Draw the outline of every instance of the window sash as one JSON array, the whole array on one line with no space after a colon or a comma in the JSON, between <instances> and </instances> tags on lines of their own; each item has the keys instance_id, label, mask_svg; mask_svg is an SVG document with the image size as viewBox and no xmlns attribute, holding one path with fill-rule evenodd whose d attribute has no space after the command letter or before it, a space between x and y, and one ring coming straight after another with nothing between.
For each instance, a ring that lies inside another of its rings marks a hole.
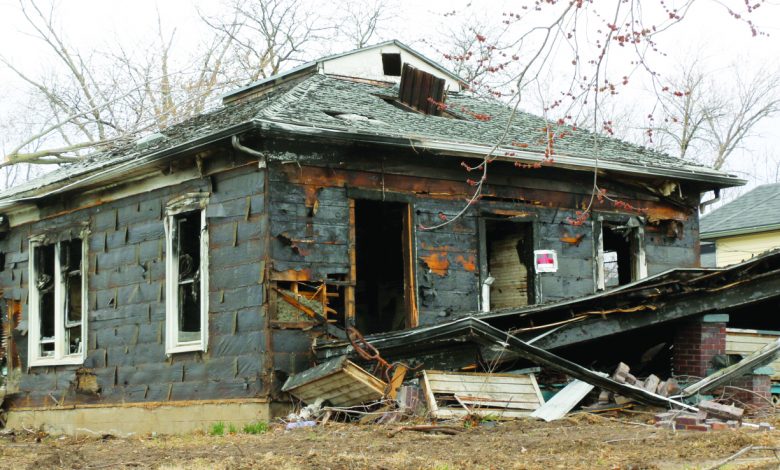
<instances>
[{"instance_id":1,"label":"window sash","mask_svg":"<svg viewBox=\"0 0 780 470\"><path fill-rule=\"evenodd\" d=\"M198 269L200 270L200 293L198 301L199 305L201 330L198 339L187 341L180 341L179 334L180 319L179 288L181 284L179 280L179 264L178 239L182 234L178 233L177 217L191 211L169 211L165 219L166 245L166 290L165 294L166 304L166 354L194 351L206 351L208 342L208 233L206 219L206 210L202 208L194 211L198 213L200 221L200 244L199 248L200 262Z\"/></svg>"},{"instance_id":2,"label":"window sash","mask_svg":"<svg viewBox=\"0 0 780 470\"><path fill-rule=\"evenodd\" d=\"M68 352L69 348L67 341L67 329L76 326L76 322L66 322L67 275L63 275L61 268L62 262L60 255L63 242L51 243L54 247L54 339L42 339L41 334L41 316L40 305L41 293L38 288L36 282L38 272L37 247L48 246L39 239L31 239L29 245L29 298L28 302L29 324L29 335L28 354L30 366L71 365L83 364L86 357L87 347L87 319L88 312L87 291L87 237L85 233L81 238L81 261L80 265L81 277L80 287L81 293L81 336L80 351L72 354ZM54 342L54 354L50 356L42 356L41 344Z\"/></svg>"}]
</instances>

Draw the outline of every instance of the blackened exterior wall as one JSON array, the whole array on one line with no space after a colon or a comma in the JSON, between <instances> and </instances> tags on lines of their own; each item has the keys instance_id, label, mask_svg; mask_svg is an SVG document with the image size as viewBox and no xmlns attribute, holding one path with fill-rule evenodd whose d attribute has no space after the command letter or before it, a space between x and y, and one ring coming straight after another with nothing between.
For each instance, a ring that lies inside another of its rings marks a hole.
<instances>
[{"instance_id":1,"label":"blackened exterior wall","mask_svg":"<svg viewBox=\"0 0 780 470\"><path fill-rule=\"evenodd\" d=\"M76 390L76 366L34 367L22 374L18 392L10 400L13 407L52 406L54 398L61 404L143 402L161 402L179 400L255 397L265 394L264 357L266 338L263 275L266 219L264 201L265 173L255 167L246 167L228 172L55 217L14 229L0 249L6 253L6 265L0 276L4 298L22 302L23 320L15 334L24 368L27 363L26 325L28 318L28 236L48 232L56 237L71 232L75 238L85 223L89 228L89 256L88 295L89 306L87 356L83 368L97 379L98 394ZM209 273L209 351L166 355L164 340L165 314L164 294L165 278L165 255L164 208L167 201L182 193L204 191L211 193L207 214L210 245Z\"/></svg>"}]
</instances>

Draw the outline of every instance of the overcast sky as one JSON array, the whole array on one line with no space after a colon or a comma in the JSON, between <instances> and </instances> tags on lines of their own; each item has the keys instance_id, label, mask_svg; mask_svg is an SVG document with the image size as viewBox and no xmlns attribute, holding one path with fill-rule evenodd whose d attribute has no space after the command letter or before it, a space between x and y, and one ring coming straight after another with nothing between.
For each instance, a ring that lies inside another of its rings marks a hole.
<instances>
[{"instance_id":1,"label":"overcast sky","mask_svg":"<svg viewBox=\"0 0 780 470\"><path fill-rule=\"evenodd\" d=\"M679 63L686 57L699 56L705 69L716 75L735 63L740 63L747 70L780 66L777 56L780 51L780 8L776 0L762 6L755 18L757 25L770 36L753 38L747 27L731 19L715 1L698 0L683 24L662 37L661 46L669 55L666 62L656 64L661 72L670 71L673 64ZM195 5L208 14L218 7L217 1L173 0L134 0L130 2L111 0L68 0L58 4L58 20L66 36L81 48L93 46L97 48L120 41L127 45L156 32L156 10L159 10L166 28L176 28L176 51L186 55L188 48L197 47L201 27ZM442 0L396 0L397 16L381 31L382 39L396 38L421 49L434 59L438 58L423 41L436 41L436 32L444 30L442 12L460 9L464 1ZM41 45L23 29L18 1L0 0L0 54L27 70L34 71L46 70L47 65L41 58ZM757 131L757 135L748 142L749 150L736 155L729 166L729 171L737 171L759 183L775 177L774 170L762 170L765 154L780 159L780 117L764 122ZM0 113L8 113L10 109L19 110L22 85L14 75L0 65ZM516 9L521 2L483 1L474 0L478 11L497 17L503 12ZM723 4L733 4L736 8L744 5L744 0L723 0Z\"/></svg>"}]
</instances>

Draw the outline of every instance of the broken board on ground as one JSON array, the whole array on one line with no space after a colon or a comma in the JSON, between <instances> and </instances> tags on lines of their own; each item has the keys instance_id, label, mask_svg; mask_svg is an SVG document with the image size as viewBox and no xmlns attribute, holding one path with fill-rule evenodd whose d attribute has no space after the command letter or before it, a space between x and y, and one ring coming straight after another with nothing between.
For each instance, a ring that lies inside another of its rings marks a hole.
<instances>
[{"instance_id":1,"label":"broken board on ground","mask_svg":"<svg viewBox=\"0 0 780 470\"><path fill-rule=\"evenodd\" d=\"M429 409L434 417L439 419L465 416L471 414L501 418L513 418L527 416L545 402L533 374L517 375L513 374L467 373L448 372L427 370L423 372L423 388Z\"/></svg>"},{"instance_id":2,"label":"broken board on ground","mask_svg":"<svg viewBox=\"0 0 780 470\"><path fill-rule=\"evenodd\" d=\"M380 400L383 396L387 384L366 371L344 357L340 357L289 377L282 388L282 391L287 392L307 404L314 403L318 398L322 398L324 402L333 406L347 407Z\"/></svg>"}]
</instances>

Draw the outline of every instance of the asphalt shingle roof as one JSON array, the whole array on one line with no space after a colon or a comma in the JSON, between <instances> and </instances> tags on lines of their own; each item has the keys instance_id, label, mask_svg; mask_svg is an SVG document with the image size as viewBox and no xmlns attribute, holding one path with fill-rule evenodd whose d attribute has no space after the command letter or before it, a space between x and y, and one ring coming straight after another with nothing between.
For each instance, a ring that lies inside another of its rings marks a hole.
<instances>
[{"instance_id":1,"label":"asphalt shingle roof","mask_svg":"<svg viewBox=\"0 0 780 470\"><path fill-rule=\"evenodd\" d=\"M701 220L700 233L702 237L712 233L738 230L747 230L760 231L771 226L780 225L780 183L758 186L749 192L703 216Z\"/></svg>"},{"instance_id":2,"label":"asphalt shingle roof","mask_svg":"<svg viewBox=\"0 0 780 470\"><path fill-rule=\"evenodd\" d=\"M161 131L167 139L150 147L138 148L134 142L126 142L78 162L63 166L52 172L0 193L0 200L6 203L57 183L76 181L99 170L123 164L132 164L153 153L180 145L197 137L215 133L256 119L379 136L487 145L495 145L504 133L511 110L503 103L493 99L480 98L461 92L450 92L446 98L449 112L458 118L452 118L426 115L401 109L388 98L398 95L398 85L369 84L320 74L314 74L299 81L283 82L272 91L256 99L229 105L193 118ZM559 127L556 134L566 129L568 135L555 141L554 145L556 154L593 159L596 154L601 160L626 164L642 168L676 168L709 171L704 168L664 154L618 140L566 127ZM518 112L502 144L507 145L516 142L523 144L522 150L543 153L547 144L543 130L548 123L543 118L524 112ZM490 116L488 121L479 119L477 115ZM341 118L340 114L353 115L351 119Z\"/></svg>"}]
</instances>

